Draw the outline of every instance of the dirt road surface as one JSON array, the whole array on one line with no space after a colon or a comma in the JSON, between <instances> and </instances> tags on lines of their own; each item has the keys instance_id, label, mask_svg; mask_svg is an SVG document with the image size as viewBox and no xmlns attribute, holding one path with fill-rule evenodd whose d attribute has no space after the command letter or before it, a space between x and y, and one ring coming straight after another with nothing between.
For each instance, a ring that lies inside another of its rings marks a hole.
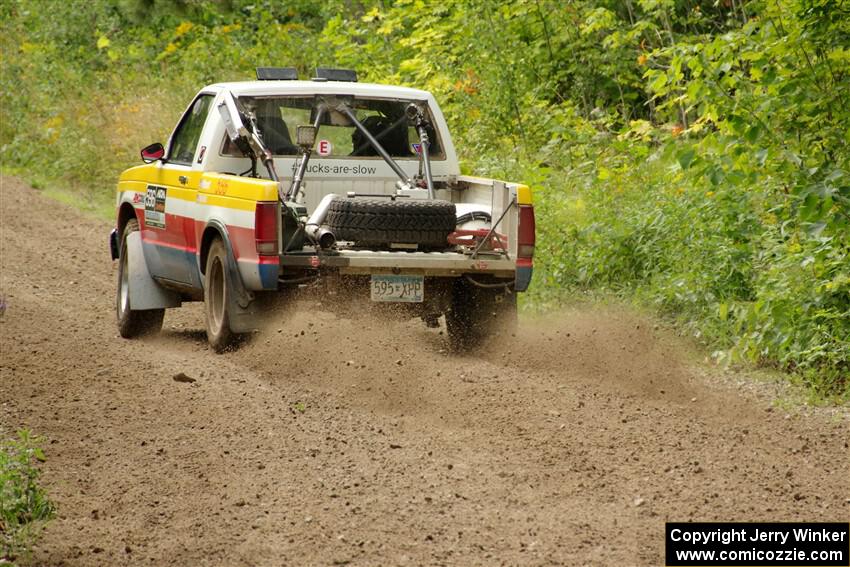
<instances>
[{"instance_id":1,"label":"dirt road surface","mask_svg":"<svg viewBox=\"0 0 850 567\"><path fill-rule=\"evenodd\" d=\"M662 565L664 521L846 521L850 515L850 458L847 413L783 407L753 388L698 371L681 355L682 347L634 315L578 311L525 322L517 338L471 356L448 355L445 336L418 323L339 319L330 313L303 311L273 327L236 352L217 356L206 347L201 308L195 304L168 313L161 338L131 342L117 337L113 305L116 269L107 252L108 223L87 218L8 177L2 179L0 291L9 306L0 321L0 425L6 435L23 426L47 437L44 483L60 509L34 554L35 564L51 566L503 565ZM174 381L181 371L195 382Z\"/></svg>"}]
</instances>

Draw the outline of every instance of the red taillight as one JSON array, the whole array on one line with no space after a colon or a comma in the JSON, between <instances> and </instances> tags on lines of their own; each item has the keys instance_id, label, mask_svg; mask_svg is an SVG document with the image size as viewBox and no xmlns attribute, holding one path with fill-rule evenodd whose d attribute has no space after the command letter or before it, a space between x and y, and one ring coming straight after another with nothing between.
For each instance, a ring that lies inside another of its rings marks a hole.
<instances>
[{"instance_id":1,"label":"red taillight","mask_svg":"<svg viewBox=\"0 0 850 567\"><path fill-rule=\"evenodd\" d=\"M533 257L535 244L535 224L534 209L532 205L519 205L518 247L517 254L519 258L525 258L529 259Z\"/></svg>"},{"instance_id":2,"label":"red taillight","mask_svg":"<svg viewBox=\"0 0 850 567\"><path fill-rule=\"evenodd\" d=\"M265 255L273 255L278 253L278 204L274 202L257 202L255 212L255 230L256 250L258 254Z\"/></svg>"}]
</instances>

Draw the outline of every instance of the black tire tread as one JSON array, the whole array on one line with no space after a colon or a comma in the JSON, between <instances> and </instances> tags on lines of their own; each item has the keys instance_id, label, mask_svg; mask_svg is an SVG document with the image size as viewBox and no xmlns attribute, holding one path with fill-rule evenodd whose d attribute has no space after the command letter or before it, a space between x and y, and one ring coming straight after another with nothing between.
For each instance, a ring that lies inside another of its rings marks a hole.
<instances>
[{"instance_id":1,"label":"black tire tread","mask_svg":"<svg viewBox=\"0 0 850 567\"><path fill-rule=\"evenodd\" d=\"M517 295L502 289L478 288L463 278L458 278L453 285L450 310L445 314L447 330L449 336L451 349L456 352L462 352L477 348L492 338L501 335L515 333L517 326Z\"/></svg>"},{"instance_id":2,"label":"black tire tread","mask_svg":"<svg viewBox=\"0 0 850 567\"><path fill-rule=\"evenodd\" d=\"M241 337L230 330L229 315L229 296L230 292L227 275L227 255L224 242L219 238L215 238L210 245L205 273L204 292L204 302L205 320L208 342L213 351L219 354L233 349L240 341ZM217 329L212 327L210 288L210 280L213 276L212 268L214 259L218 259L224 271L222 283L224 296L224 314L221 328Z\"/></svg>"},{"instance_id":3,"label":"black tire tread","mask_svg":"<svg viewBox=\"0 0 850 567\"><path fill-rule=\"evenodd\" d=\"M394 243L417 244L421 248L446 248L448 235L455 230L456 222L455 204L440 200L417 200L357 199L345 198L332 201L328 211L326 223L338 240L351 241L360 246L382 246Z\"/></svg>"}]
</instances>

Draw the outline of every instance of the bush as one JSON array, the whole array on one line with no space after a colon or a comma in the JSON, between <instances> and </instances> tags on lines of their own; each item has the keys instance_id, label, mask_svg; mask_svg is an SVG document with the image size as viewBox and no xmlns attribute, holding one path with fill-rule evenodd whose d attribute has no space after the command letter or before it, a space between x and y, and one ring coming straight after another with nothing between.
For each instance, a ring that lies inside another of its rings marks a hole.
<instances>
[{"instance_id":1,"label":"bush","mask_svg":"<svg viewBox=\"0 0 850 567\"><path fill-rule=\"evenodd\" d=\"M3 560L12 562L28 553L38 537L42 528L47 521L54 517L55 507L49 500L45 492L38 484L40 473L35 461L44 462L45 456L39 445L43 440L32 436L28 430L20 430L16 439L0 442L0 564Z\"/></svg>"}]
</instances>

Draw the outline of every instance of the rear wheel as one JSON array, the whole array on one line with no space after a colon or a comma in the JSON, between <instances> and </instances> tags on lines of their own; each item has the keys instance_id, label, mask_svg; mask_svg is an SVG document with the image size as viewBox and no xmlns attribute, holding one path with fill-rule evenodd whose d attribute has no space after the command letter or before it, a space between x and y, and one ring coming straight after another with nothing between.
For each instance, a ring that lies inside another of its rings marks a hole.
<instances>
[{"instance_id":1,"label":"rear wheel","mask_svg":"<svg viewBox=\"0 0 850 567\"><path fill-rule=\"evenodd\" d=\"M215 239L212 244L208 253L205 275L204 301L206 326L208 341L215 352L224 352L236 344L240 336L230 330L229 311L231 289L229 289L227 274L227 257L225 245L220 239Z\"/></svg>"},{"instance_id":2,"label":"rear wheel","mask_svg":"<svg viewBox=\"0 0 850 567\"><path fill-rule=\"evenodd\" d=\"M119 255L119 265L116 303L117 323L120 336L124 338L134 338L158 333L162 327L165 309L137 310L132 310L130 306L129 275L129 268L127 244L127 239L130 234L139 230L138 220L134 218L126 223L122 236Z\"/></svg>"},{"instance_id":3,"label":"rear wheel","mask_svg":"<svg viewBox=\"0 0 850 567\"><path fill-rule=\"evenodd\" d=\"M453 284L450 310L446 314L446 325L452 349L456 351L462 351L478 347L490 339L500 335L507 335L515 332L517 325L517 295L503 287L493 288L481 288L464 278L458 278Z\"/></svg>"}]
</instances>

